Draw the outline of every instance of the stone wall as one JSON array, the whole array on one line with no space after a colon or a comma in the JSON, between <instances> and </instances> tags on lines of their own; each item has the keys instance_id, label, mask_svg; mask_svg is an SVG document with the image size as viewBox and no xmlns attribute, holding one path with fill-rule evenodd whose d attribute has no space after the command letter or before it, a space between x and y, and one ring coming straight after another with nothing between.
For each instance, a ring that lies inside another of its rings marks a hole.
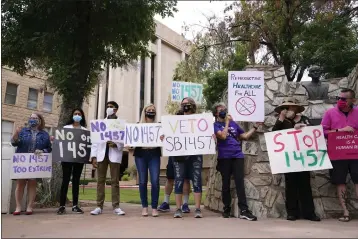
<instances>
[{"instance_id":1,"label":"stone wall","mask_svg":"<svg viewBox=\"0 0 358 239\"><path fill-rule=\"evenodd\" d=\"M245 154L245 186L248 203L250 208L256 216L263 218L269 217L274 218L287 217L285 206L284 179L283 175L272 175L271 173L264 135L264 133L271 130L277 118L274 110L276 106L280 105L285 96L292 95L296 98L307 108L303 114L312 119L321 119L325 111L333 106L334 98L338 95L341 88L357 86L358 65L353 73L346 78L326 80L329 82L329 94L330 100L324 101L308 101L306 91L300 83L292 82L288 82L284 73L283 67L267 66L250 66L245 70L259 70L265 72L265 121L263 126L259 128L258 132L248 141L244 141L242 147ZM338 215L342 213L340 205L337 196L335 187L330 183L327 169L322 171L316 171L311 173L311 182L316 212L321 218L327 218ZM207 197L204 204L209 209L217 211L223 211L223 206L221 198L221 191L222 183L220 174L216 169L217 162L216 157L214 155L209 176ZM349 208L354 213L358 213L358 201L355 196L354 186L349 178L348 188L349 192ZM231 183L232 195L232 213L237 217L239 212L237 204L238 202L233 179ZM246 131L252 127L251 123L239 123Z\"/></svg>"}]
</instances>

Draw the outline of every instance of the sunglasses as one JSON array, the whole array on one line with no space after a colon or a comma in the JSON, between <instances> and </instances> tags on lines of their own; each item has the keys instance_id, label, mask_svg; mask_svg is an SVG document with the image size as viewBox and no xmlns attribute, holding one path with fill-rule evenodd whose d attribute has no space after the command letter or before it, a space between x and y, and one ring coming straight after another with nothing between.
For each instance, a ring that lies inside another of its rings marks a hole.
<instances>
[{"instance_id":1,"label":"sunglasses","mask_svg":"<svg viewBox=\"0 0 358 239\"><path fill-rule=\"evenodd\" d=\"M336 99L337 100L348 101L346 100L351 99L353 98L349 98L341 97L337 96Z\"/></svg>"}]
</instances>

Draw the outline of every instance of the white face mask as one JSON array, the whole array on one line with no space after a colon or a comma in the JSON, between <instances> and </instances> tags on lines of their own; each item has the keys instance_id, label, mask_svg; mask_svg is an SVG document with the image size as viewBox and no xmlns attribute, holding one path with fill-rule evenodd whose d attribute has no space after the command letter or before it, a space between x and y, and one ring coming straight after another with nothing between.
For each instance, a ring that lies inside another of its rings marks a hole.
<instances>
[{"instance_id":1,"label":"white face mask","mask_svg":"<svg viewBox=\"0 0 358 239\"><path fill-rule=\"evenodd\" d=\"M291 119L295 117L295 112L290 110L288 112L287 110L286 117L287 118Z\"/></svg>"},{"instance_id":2,"label":"white face mask","mask_svg":"<svg viewBox=\"0 0 358 239\"><path fill-rule=\"evenodd\" d=\"M114 111L114 109L112 108L107 108L106 111L107 117L113 115Z\"/></svg>"}]
</instances>

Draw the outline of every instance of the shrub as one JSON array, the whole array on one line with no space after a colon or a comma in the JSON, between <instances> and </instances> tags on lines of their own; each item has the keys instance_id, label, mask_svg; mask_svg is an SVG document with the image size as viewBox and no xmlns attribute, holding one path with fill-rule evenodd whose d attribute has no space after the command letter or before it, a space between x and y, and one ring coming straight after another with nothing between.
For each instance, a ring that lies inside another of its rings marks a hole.
<instances>
[{"instance_id":1,"label":"shrub","mask_svg":"<svg viewBox=\"0 0 358 239\"><path fill-rule=\"evenodd\" d=\"M121 181L129 181L130 178L128 174L124 174L121 179Z\"/></svg>"}]
</instances>

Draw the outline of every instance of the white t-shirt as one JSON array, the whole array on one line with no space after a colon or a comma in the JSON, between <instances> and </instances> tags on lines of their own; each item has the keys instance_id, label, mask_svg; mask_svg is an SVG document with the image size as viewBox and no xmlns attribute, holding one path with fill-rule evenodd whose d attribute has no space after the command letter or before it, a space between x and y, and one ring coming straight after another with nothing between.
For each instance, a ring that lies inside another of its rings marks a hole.
<instances>
[{"instance_id":1,"label":"white t-shirt","mask_svg":"<svg viewBox=\"0 0 358 239\"><path fill-rule=\"evenodd\" d=\"M66 125L62 128L74 128L73 125L74 124L69 124L71 125ZM82 126L81 125L81 129L84 130L88 130L88 129Z\"/></svg>"}]
</instances>

